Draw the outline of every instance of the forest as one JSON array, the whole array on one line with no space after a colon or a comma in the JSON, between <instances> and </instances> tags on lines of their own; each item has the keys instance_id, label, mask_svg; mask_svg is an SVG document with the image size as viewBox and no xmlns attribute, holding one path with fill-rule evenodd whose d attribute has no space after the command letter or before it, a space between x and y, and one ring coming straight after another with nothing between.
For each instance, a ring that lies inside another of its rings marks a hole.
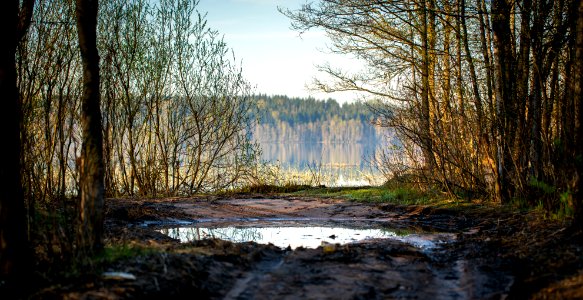
<instances>
[{"instance_id":1,"label":"forest","mask_svg":"<svg viewBox=\"0 0 583 300\"><path fill-rule=\"evenodd\" d=\"M58 0L54 1L8 0L0 3L0 19L4 29L0 34L0 138L4 143L0 164L0 290L12 289L28 277L35 268L47 273L61 265L93 268L96 256L105 250L107 200L115 206L141 199L177 198L228 192L257 181L260 149L253 136L273 141L363 142L387 134L397 137L376 158L380 170L399 183L469 203L475 199L503 207L539 209L568 223L569 232L583 229L583 134L581 125L583 101L583 2L578 0L373 0L323 0L308 2L296 10L280 8L280 13L291 20L291 27L301 34L316 29L325 31L332 52L352 56L366 64L362 73L350 73L324 62L317 67L332 80L315 79L311 87L327 92L356 91L366 95L368 101L340 105L332 100L321 101L258 94L244 77L240 62L218 32L209 27L195 0ZM151 210L138 203L120 214L131 220L129 211L149 215ZM383 199L404 199L403 195L384 194Z\"/></svg>"},{"instance_id":2,"label":"forest","mask_svg":"<svg viewBox=\"0 0 583 300\"><path fill-rule=\"evenodd\" d=\"M389 149L384 157L385 166L399 174L413 174L421 182L429 182L452 194L463 192L481 193L500 203L522 202L528 206L540 205L551 211L560 211L575 216L576 224L582 225L583 207L581 200L582 137L581 128L581 48L583 41L580 1L558 1L536 0L510 1L505 0L447 1L431 0L415 1L344 1L327 0L306 4L296 11L281 9L283 13L292 19L292 27L301 33L315 28L324 30L332 40L331 51L353 55L366 63L366 72L353 74L323 63L319 69L330 76L333 81L314 81L314 87L326 91L360 91L370 95L377 125L394 129L402 145Z\"/></svg>"},{"instance_id":3,"label":"forest","mask_svg":"<svg viewBox=\"0 0 583 300\"><path fill-rule=\"evenodd\" d=\"M359 143L380 144L382 138L388 131L372 125L374 117L366 103L358 102L346 103L342 105L332 99L324 100L316 100L312 98L290 98L286 96L276 96L258 95L253 98L257 106L257 113L255 117L258 121L252 131L254 140L260 144L265 143Z\"/></svg>"},{"instance_id":4,"label":"forest","mask_svg":"<svg viewBox=\"0 0 583 300\"><path fill-rule=\"evenodd\" d=\"M251 162L255 161L256 149L248 136L253 108L250 85L242 77L240 67L218 33L208 27L203 17L196 9L197 1L180 0L146 1L95 1L4 1L0 10L7 29L3 34L2 55L2 82L2 124L7 145L1 168L2 180L0 214L1 274L23 274L31 254L29 242L53 259L75 257L81 260L102 247L104 197L131 196L181 195L226 189L244 178ZM64 211L73 204L74 212Z\"/></svg>"},{"instance_id":5,"label":"forest","mask_svg":"<svg viewBox=\"0 0 583 300\"><path fill-rule=\"evenodd\" d=\"M307 123L321 121L326 121L335 118L341 120L357 120L363 123L368 123L372 122L373 115L366 104L361 102L354 102L339 104L335 99L317 100L313 98L292 98L282 95L269 96L267 95L254 95L258 110L257 116L260 124L272 124L278 122L285 122L291 125L298 123Z\"/></svg>"}]
</instances>

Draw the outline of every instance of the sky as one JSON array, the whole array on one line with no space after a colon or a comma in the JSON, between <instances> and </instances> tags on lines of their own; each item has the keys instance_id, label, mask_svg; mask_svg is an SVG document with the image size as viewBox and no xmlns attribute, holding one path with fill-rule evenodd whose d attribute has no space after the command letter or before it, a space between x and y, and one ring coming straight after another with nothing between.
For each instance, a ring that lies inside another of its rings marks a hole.
<instances>
[{"instance_id":1,"label":"sky","mask_svg":"<svg viewBox=\"0 0 583 300\"><path fill-rule=\"evenodd\" d=\"M229 48L233 49L237 61L241 62L244 75L255 88L255 94L284 95L295 97L313 97L317 99L325 99L332 98L342 103L356 100L357 94L347 92L330 94L314 91L308 88L314 78L325 78L324 74L318 72L316 66L328 62L333 66L340 66L349 70L358 70L359 66L358 62L348 57L329 53L327 46L329 41L324 32L312 30L300 36L299 32L290 29L291 20L279 12L278 7L293 9L299 8L307 0L200 0L198 9L201 14L207 13L206 18L209 27L218 31L222 35Z\"/></svg>"}]
</instances>

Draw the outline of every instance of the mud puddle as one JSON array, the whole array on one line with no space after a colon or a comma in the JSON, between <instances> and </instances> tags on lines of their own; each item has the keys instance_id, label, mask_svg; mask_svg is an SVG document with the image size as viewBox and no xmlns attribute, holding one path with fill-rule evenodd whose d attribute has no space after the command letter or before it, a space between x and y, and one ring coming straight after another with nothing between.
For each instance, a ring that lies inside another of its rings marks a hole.
<instances>
[{"instance_id":1,"label":"mud puddle","mask_svg":"<svg viewBox=\"0 0 583 300\"><path fill-rule=\"evenodd\" d=\"M182 242L189 242L207 239L219 239L236 243L253 242L260 244L271 244L283 249L287 248L294 249L301 247L314 249L320 246L328 244L347 244L371 241L377 239L389 239L402 242L424 250L434 249L440 245L455 240L455 235L448 233L439 233L417 232L405 229L376 228L347 226L315 224L306 225L294 224L287 222L269 222L269 224L252 222L237 223L219 227L195 226L168 228L161 229L158 231Z\"/></svg>"}]
</instances>

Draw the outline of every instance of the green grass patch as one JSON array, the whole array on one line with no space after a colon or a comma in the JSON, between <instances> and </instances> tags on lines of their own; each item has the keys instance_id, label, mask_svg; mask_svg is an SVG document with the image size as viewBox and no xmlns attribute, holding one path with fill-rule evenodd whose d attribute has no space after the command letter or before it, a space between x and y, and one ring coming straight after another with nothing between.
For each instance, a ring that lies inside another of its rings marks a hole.
<instances>
[{"instance_id":1,"label":"green grass patch","mask_svg":"<svg viewBox=\"0 0 583 300\"><path fill-rule=\"evenodd\" d=\"M350 187L328 188L314 188L293 193L296 195L329 198L339 198L361 203L390 203L402 205L431 205L459 203L444 195L431 191L426 191L408 186L399 186L397 187Z\"/></svg>"},{"instance_id":2,"label":"green grass patch","mask_svg":"<svg viewBox=\"0 0 583 300\"><path fill-rule=\"evenodd\" d=\"M102 253L101 253L95 257L95 261L99 263L112 263L117 261L126 259L138 256L151 254L157 252L157 250L153 248L147 248L139 246L123 244L124 245L114 245L105 247Z\"/></svg>"}]
</instances>

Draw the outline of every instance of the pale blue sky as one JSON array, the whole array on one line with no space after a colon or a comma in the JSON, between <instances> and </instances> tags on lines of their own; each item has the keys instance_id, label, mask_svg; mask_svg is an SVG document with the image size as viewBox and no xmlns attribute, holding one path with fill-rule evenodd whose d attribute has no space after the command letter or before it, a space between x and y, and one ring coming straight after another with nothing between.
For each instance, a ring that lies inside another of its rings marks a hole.
<instances>
[{"instance_id":1,"label":"pale blue sky","mask_svg":"<svg viewBox=\"0 0 583 300\"><path fill-rule=\"evenodd\" d=\"M219 31L224 37L227 44L234 52L237 60L242 62L244 75L256 87L255 92L271 95L276 94L284 94L289 96L306 97L311 96L319 99L334 98L341 102L355 100L356 95L349 93L328 94L311 91L305 87L312 82L314 77L324 78L322 74L317 73L316 65L329 61L333 66L337 65L354 70L358 69L355 62L346 57L327 53L326 48L328 40L324 33L320 31L313 31L303 34L300 38L299 33L290 29L290 20L277 10L278 6L293 9L299 8L306 0L200 0L198 8L199 12L207 14L208 26Z\"/></svg>"}]
</instances>

